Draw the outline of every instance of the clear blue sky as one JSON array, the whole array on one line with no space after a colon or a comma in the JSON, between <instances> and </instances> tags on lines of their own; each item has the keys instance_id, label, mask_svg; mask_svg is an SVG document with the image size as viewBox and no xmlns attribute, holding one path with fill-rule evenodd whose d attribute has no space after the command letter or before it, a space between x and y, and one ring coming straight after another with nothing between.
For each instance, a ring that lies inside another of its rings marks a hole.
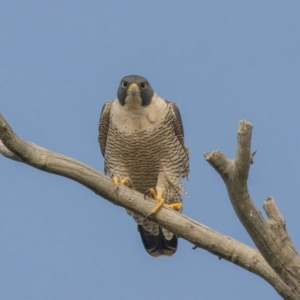
<instances>
[{"instance_id":1,"label":"clear blue sky","mask_svg":"<svg viewBox=\"0 0 300 300\"><path fill-rule=\"evenodd\" d=\"M300 4L298 0L284 1L275 0L255 1L165 1L161 0L141 1L17 1L12 0L0 2L0 111L20 137L49 149L75 158L103 172L103 161L97 141L98 119L103 102L115 98L119 81L124 75L137 74L146 77L159 95L171 101L179 103L191 156L191 173L185 186L191 197L185 199L184 213L210 227L249 245L253 244L233 211L224 186L218 175L204 160L203 152L219 148L231 158L235 155L237 125L240 119L246 119L254 124L253 139L253 150L258 150L249 178L249 186L253 200L260 209L267 196L272 195L286 220L290 235L299 251L300 247L299 226L300 197L299 182L300 124L299 120L300 78ZM97 196L83 186L64 178L42 172L0 156L0 299L12 300L69 299L192 299L280 299L272 287L262 279L226 261L222 260L200 249L193 252L191 243L181 240L178 251L172 258L153 259L144 250L134 222L122 208L113 205Z\"/></svg>"}]
</instances>

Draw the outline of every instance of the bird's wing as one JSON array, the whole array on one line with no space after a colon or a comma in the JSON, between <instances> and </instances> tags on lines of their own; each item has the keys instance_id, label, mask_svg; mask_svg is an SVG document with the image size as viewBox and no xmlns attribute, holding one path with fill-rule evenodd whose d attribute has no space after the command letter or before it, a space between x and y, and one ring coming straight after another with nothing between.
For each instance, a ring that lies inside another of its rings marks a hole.
<instances>
[{"instance_id":1,"label":"bird's wing","mask_svg":"<svg viewBox=\"0 0 300 300\"><path fill-rule=\"evenodd\" d=\"M169 103L171 106L173 113L174 121L174 125L175 133L177 137L183 146L184 146L184 130L182 121L180 112L176 104L176 103L169 102Z\"/></svg>"},{"instance_id":2,"label":"bird's wing","mask_svg":"<svg viewBox=\"0 0 300 300\"><path fill-rule=\"evenodd\" d=\"M101 114L100 115L99 126L98 143L99 141L101 151L103 156L105 156L105 152L107 136L109 127L110 117L110 113L112 102L111 100L105 103L102 108Z\"/></svg>"},{"instance_id":3,"label":"bird's wing","mask_svg":"<svg viewBox=\"0 0 300 300\"><path fill-rule=\"evenodd\" d=\"M180 169L180 175L183 177L187 177L189 173L189 148L184 146L184 130L180 112L176 104L171 102L167 101L170 106L173 113L173 123L175 134L180 142L182 146L182 150L180 154L182 165Z\"/></svg>"}]
</instances>

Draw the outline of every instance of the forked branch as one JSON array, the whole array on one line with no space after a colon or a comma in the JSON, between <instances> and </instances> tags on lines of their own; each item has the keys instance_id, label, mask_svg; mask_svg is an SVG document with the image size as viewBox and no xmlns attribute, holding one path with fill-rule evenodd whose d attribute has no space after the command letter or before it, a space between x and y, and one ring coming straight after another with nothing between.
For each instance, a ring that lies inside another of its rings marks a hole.
<instances>
[{"instance_id":1,"label":"forked branch","mask_svg":"<svg viewBox=\"0 0 300 300\"><path fill-rule=\"evenodd\" d=\"M205 158L221 176L227 188L228 194L235 212L260 252L271 267L292 290L295 294L300 300L300 259L298 254L294 247L286 229L285 222L276 205L273 199L270 197L264 202L264 208L270 220L266 221L251 199L248 191L247 182L249 171L253 158L253 154L251 154L251 144L252 124L244 120L239 122L236 157L232 160L228 159L218 150L213 152L205 153Z\"/></svg>"},{"instance_id":2,"label":"forked branch","mask_svg":"<svg viewBox=\"0 0 300 300\"><path fill-rule=\"evenodd\" d=\"M143 195L137 192L123 186L119 186L117 192L111 179L107 177L88 166L74 159L50 151L33 144L21 140L12 130L4 118L0 114L0 138L3 144L0 144L0 153L11 159L18 160L38 169L69 178L85 186L100 196L119 206L126 208L141 215L148 213L154 205L154 201L150 199L144 200ZM297 299L296 295L272 268L268 264L257 250L205 226L191 219L184 215L163 207L157 214L148 218L154 221L200 248L204 249L217 256L233 263L245 269L258 275L270 283L283 298L288 299ZM234 172L235 164L219 152L214 152L206 155L207 160L214 161L213 165L223 178L231 178L228 172ZM251 158L241 151L240 159L241 163L240 170L245 181L247 177L247 172L242 169L243 166L247 167L246 163L242 161L246 157L249 164ZM2 168L1 172L6 172ZM277 220L276 216L272 219Z\"/></svg>"}]
</instances>

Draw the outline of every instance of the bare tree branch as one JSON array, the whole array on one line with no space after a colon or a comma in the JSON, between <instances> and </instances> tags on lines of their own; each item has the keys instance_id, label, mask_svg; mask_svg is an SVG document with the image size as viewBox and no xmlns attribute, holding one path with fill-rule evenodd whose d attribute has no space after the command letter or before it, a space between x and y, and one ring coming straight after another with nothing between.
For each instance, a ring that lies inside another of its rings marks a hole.
<instances>
[{"instance_id":1,"label":"bare tree branch","mask_svg":"<svg viewBox=\"0 0 300 300\"><path fill-rule=\"evenodd\" d=\"M253 157L251 154L251 144L252 124L246 121L240 121L239 125L236 158L232 160L227 159L219 150L204 154L206 159L220 175L224 181L232 204L235 211L240 220L260 252L268 263L281 278L292 290L300 300L300 260L298 254L295 249L287 232L284 220L277 207L273 199L269 198L265 201L264 208L270 220L266 221L251 199L248 191L247 182L249 170Z\"/></svg>"},{"instance_id":2,"label":"bare tree branch","mask_svg":"<svg viewBox=\"0 0 300 300\"><path fill-rule=\"evenodd\" d=\"M7 149L0 139L0 153L4 156L8 158L13 160L22 162L22 160L14 154L14 153Z\"/></svg>"},{"instance_id":3,"label":"bare tree branch","mask_svg":"<svg viewBox=\"0 0 300 300\"><path fill-rule=\"evenodd\" d=\"M123 186L118 186L117 192L111 179L105 176L88 166L74 159L47 150L33 144L22 141L12 130L4 118L0 114L0 138L7 149L0 147L0 152L9 158L18 157L22 162L41 170L69 178L80 183L104 198L115 204L126 208L141 215L146 215L153 207L156 203L151 199L144 200L143 195L137 192ZM171 231L195 245L210 252L215 255L258 275L270 283L281 296L285 299L297 299L296 295L273 270L257 250L209 228L191 219L184 215L163 207L158 213L149 218L165 228ZM213 166L224 178L232 178L229 174L234 168L234 163L228 159L218 151L206 155L207 161L214 161ZM250 152L240 150L240 168L248 166L241 160L246 157L249 165L250 161ZM248 176L246 171L241 170L244 182ZM14 155L6 155L8 150Z\"/></svg>"}]
</instances>

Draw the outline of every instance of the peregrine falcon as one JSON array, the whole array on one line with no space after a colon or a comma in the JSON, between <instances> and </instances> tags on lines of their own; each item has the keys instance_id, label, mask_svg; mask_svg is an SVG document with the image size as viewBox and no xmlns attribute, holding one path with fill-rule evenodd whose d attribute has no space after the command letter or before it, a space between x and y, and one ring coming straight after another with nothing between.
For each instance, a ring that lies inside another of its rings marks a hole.
<instances>
[{"instance_id":1,"label":"peregrine falcon","mask_svg":"<svg viewBox=\"0 0 300 300\"><path fill-rule=\"evenodd\" d=\"M180 179L188 176L189 170L189 156L188 149L184 145L184 132L180 113L176 104L163 99L155 93L147 79L138 75L129 75L122 79L118 88L116 100L105 103L102 109L100 118L98 139L104 160L104 172L112 177L114 183L129 186L139 192L150 196L158 202L147 216L141 216L127 210L128 214L137 222L140 235L146 251L153 257L173 255L177 249L177 236L146 218L148 215L156 213L163 205L178 211L182 212L182 200L181 191L186 193Z\"/></svg>"}]
</instances>

